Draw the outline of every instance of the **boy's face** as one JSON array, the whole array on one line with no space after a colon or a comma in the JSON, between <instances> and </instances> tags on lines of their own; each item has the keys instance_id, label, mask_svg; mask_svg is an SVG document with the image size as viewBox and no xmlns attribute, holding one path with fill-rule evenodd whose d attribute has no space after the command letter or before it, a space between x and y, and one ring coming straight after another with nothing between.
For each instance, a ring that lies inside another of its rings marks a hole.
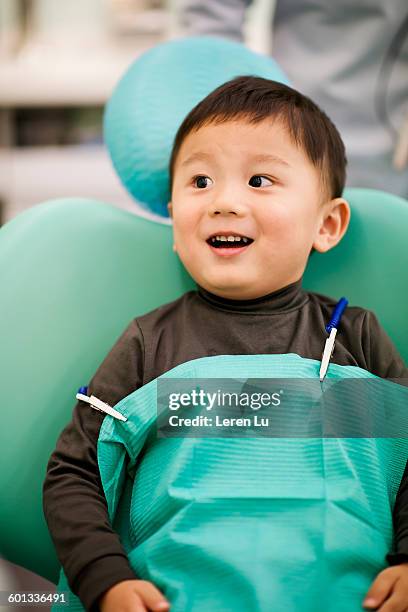
<instances>
[{"instance_id":1,"label":"boy's face","mask_svg":"<svg viewBox=\"0 0 408 612\"><path fill-rule=\"evenodd\" d=\"M311 163L304 152L294 144L280 122L265 121L252 125L242 119L215 125L206 125L186 137L181 146L175 164L172 197L169 207L173 220L174 239L175 247L185 267L198 284L215 294L231 299L250 299L265 295L298 280L302 276L312 247L324 252L336 244L346 231L349 218L348 204L341 198L322 203L322 189L319 171ZM242 240L233 242L231 236L240 236ZM216 237L225 236L227 240L218 241Z\"/></svg>"}]
</instances>

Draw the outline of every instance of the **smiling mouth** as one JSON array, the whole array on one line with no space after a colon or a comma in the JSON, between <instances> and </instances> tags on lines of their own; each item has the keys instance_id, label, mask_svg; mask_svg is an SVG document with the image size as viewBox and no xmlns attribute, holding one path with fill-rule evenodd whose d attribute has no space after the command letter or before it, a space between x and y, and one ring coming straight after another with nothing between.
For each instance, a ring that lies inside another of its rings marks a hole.
<instances>
[{"instance_id":1,"label":"smiling mouth","mask_svg":"<svg viewBox=\"0 0 408 612\"><path fill-rule=\"evenodd\" d=\"M249 237L237 234L215 234L211 236L205 241L212 247L217 248L223 248L234 249L246 247L250 245L254 240Z\"/></svg>"}]
</instances>

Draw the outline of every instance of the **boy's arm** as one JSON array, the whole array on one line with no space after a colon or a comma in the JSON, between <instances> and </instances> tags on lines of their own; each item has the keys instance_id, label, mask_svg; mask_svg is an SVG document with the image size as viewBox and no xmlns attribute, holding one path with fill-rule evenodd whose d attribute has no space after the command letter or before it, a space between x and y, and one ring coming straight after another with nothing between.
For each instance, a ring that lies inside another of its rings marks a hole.
<instances>
[{"instance_id":1,"label":"boy's arm","mask_svg":"<svg viewBox=\"0 0 408 612\"><path fill-rule=\"evenodd\" d=\"M407 464L397 495L393 512L394 536L394 551L386 556L387 562L391 565L395 565L408 562L408 464Z\"/></svg>"},{"instance_id":2,"label":"boy's arm","mask_svg":"<svg viewBox=\"0 0 408 612\"><path fill-rule=\"evenodd\" d=\"M375 314L371 311L367 310L362 325L362 331L361 335L364 353L367 365L367 370L376 375L382 378L391 378L406 379L408 385L408 369L392 341L381 325Z\"/></svg>"},{"instance_id":3,"label":"boy's arm","mask_svg":"<svg viewBox=\"0 0 408 612\"><path fill-rule=\"evenodd\" d=\"M363 347L369 371L383 378L401 379L401 383L408 387L408 370L404 362L390 338L380 324L375 314L371 311L367 311L363 327ZM386 556L387 562L392 565L408 562L408 463L407 463L397 496L393 512L394 536L394 551Z\"/></svg>"},{"instance_id":4,"label":"boy's arm","mask_svg":"<svg viewBox=\"0 0 408 612\"><path fill-rule=\"evenodd\" d=\"M106 501L101 481L97 459L97 443L100 429L105 415L97 411L84 402L79 401L75 406L71 420L58 438L56 447L49 460L43 488L43 505L44 513L55 548L71 589L80 599L86 609L95 612L99 609L97 603L100 596L109 588L120 581L138 579L130 565L118 535L113 530L109 521ZM126 329L107 356L89 384L89 395L93 394L112 406L143 384L143 338L135 319Z\"/></svg>"}]
</instances>

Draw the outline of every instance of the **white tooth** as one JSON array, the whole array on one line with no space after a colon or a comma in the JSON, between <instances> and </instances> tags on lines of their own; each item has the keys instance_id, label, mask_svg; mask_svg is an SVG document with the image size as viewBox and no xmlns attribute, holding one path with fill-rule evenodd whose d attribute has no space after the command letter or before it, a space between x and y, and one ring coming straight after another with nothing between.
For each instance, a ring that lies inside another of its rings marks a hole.
<instances>
[{"instance_id":1,"label":"white tooth","mask_svg":"<svg viewBox=\"0 0 408 612\"><path fill-rule=\"evenodd\" d=\"M248 240L246 237L243 237L243 240L245 243L249 241Z\"/></svg>"},{"instance_id":2,"label":"white tooth","mask_svg":"<svg viewBox=\"0 0 408 612\"><path fill-rule=\"evenodd\" d=\"M227 240L231 242L235 241L235 240L234 236L229 236L228 235Z\"/></svg>"},{"instance_id":3,"label":"white tooth","mask_svg":"<svg viewBox=\"0 0 408 612\"><path fill-rule=\"evenodd\" d=\"M240 241L241 239L241 237L235 236L235 241Z\"/></svg>"},{"instance_id":4,"label":"white tooth","mask_svg":"<svg viewBox=\"0 0 408 612\"><path fill-rule=\"evenodd\" d=\"M214 243L216 240L215 236L214 238L213 236L211 239L211 243L212 241Z\"/></svg>"},{"instance_id":5,"label":"white tooth","mask_svg":"<svg viewBox=\"0 0 408 612\"><path fill-rule=\"evenodd\" d=\"M225 236L220 236L219 239L221 241L227 241L227 237Z\"/></svg>"}]
</instances>

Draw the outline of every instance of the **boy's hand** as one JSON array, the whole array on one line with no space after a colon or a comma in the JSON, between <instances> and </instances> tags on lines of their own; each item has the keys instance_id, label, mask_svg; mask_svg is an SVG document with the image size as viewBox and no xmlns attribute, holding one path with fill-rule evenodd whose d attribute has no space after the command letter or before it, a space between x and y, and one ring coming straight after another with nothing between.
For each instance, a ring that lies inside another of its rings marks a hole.
<instances>
[{"instance_id":1,"label":"boy's hand","mask_svg":"<svg viewBox=\"0 0 408 612\"><path fill-rule=\"evenodd\" d=\"M136 580L125 580L116 584L105 592L99 600L99 606L100 612L167 612L170 608L170 604L153 584L147 581L134 579Z\"/></svg>"},{"instance_id":2,"label":"boy's hand","mask_svg":"<svg viewBox=\"0 0 408 612\"><path fill-rule=\"evenodd\" d=\"M380 612L406 612L408 609L408 563L405 563L389 567L379 573L369 589L363 602L363 607L367 609L374 609Z\"/></svg>"}]
</instances>

